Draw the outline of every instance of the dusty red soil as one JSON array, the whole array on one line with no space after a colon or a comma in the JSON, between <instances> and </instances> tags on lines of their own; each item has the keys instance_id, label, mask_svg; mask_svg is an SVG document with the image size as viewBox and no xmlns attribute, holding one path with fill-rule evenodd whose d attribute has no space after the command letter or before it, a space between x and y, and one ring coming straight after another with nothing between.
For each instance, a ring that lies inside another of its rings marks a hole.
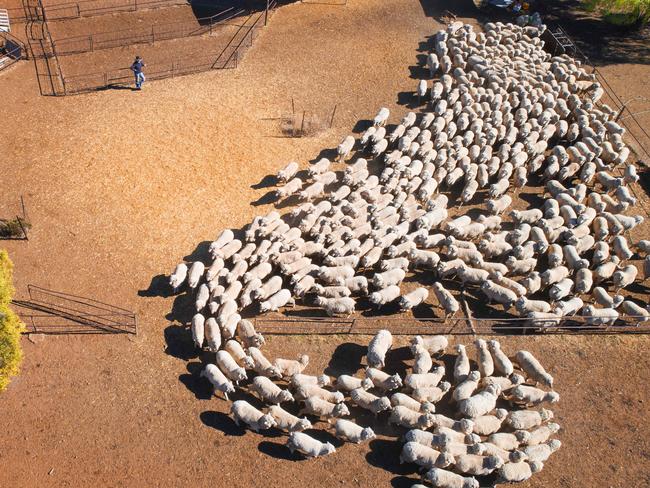
<instances>
[{"instance_id":1,"label":"dusty red soil","mask_svg":"<svg viewBox=\"0 0 650 488\"><path fill-rule=\"evenodd\" d=\"M372 117L380 105L388 105L398 118L415 85L408 73L423 43L439 27L416 0L397 0L381 3L353 0L345 7L299 4L281 8L236 70L213 72L147 84L142 92L116 90L65 98L39 97L32 64L24 62L0 76L0 92L11 94L2 101L6 132L0 150L3 190L1 211L14 212L16 200L23 193L34 226L28 242L4 242L16 264L16 285L21 296L29 282L114 303L137 312L141 334L128 340L125 336L50 336L35 344L25 340L24 371L0 398L0 407L7 419L0 443L0 486L184 486L189 485L294 487L339 485L408 487L416 477L412 471L396 465L396 446L388 436L363 447L347 445L323 461L295 461L281 445L285 439L238 431L225 416L226 402L207 398L207 387L198 377L198 358L188 349L188 332L167 318L173 299L143 296L155 276L169 272L178 261L226 227L240 227L268 208L251 206L270 190L259 182L292 158L305 164L325 148L332 148L361 119ZM647 337L564 337L503 338L504 348L511 351L524 346L540 357L554 375L563 400L554 409L564 429L560 436L564 446L525 487L646 487L650 482L650 446ZM334 358L330 373L357 371L362 348L344 343L368 341L366 337L273 337L268 339L268 355L290 357L301 351L313 357L308 372L318 373ZM291 139L280 137L275 118L290 110L292 97L297 109L329 114L338 105L334 126L313 138ZM629 93L641 94L650 69L642 64L605 67ZM451 6L447 3L424 6L430 16Z\"/></svg>"}]
</instances>

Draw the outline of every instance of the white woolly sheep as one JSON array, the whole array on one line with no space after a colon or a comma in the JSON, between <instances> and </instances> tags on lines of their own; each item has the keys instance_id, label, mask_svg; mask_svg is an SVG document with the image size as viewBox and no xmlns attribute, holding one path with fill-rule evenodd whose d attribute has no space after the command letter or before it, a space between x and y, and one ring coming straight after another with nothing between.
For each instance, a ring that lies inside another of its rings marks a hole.
<instances>
[{"instance_id":1,"label":"white woolly sheep","mask_svg":"<svg viewBox=\"0 0 650 488\"><path fill-rule=\"evenodd\" d=\"M259 396L261 400L271 404L279 404L285 402L293 402L294 398L288 390L283 390L274 383L268 378L264 376L256 376L253 380L250 389Z\"/></svg>"},{"instance_id":2,"label":"white woolly sheep","mask_svg":"<svg viewBox=\"0 0 650 488\"><path fill-rule=\"evenodd\" d=\"M248 350L250 356L254 363L253 370L259 374L263 376L270 377L281 378L282 376L281 372L275 367L271 363L257 347L249 347Z\"/></svg>"},{"instance_id":3,"label":"white woolly sheep","mask_svg":"<svg viewBox=\"0 0 650 488\"><path fill-rule=\"evenodd\" d=\"M271 405L268 410L268 414L272 416L276 423L277 428L286 432L299 432L312 428L311 422L306 418L300 418L291 414L278 405Z\"/></svg>"},{"instance_id":4,"label":"white woolly sheep","mask_svg":"<svg viewBox=\"0 0 650 488\"><path fill-rule=\"evenodd\" d=\"M518 365L527 375L530 379L545 386L552 388L553 384L553 377L548 373L546 371L538 360L529 351L521 350L515 354L515 361Z\"/></svg>"},{"instance_id":5,"label":"white woolly sheep","mask_svg":"<svg viewBox=\"0 0 650 488\"><path fill-rule=\"evenodd\" d=\"M367 368L365 371L366 378L370 379L375 387L383 391L388 391L397 389L402 387L402 379L398 374L390 375L382 371L375 368Z\"/></svg>"},{"instance_id":6,"label":"white woolly sheep","mask_svg":"<svg viewBox=\"0 0 650 488\"><path fill-rule=\"evenodd\" d=\"M485 415L494 409L500 391L498 386L492 385L488 385L484 390L458 403L458 409L461 414L469 418Z\"/></svg>"},{"instance_id":7,"label":"white woolly sheep","mask_svg":"<svg viewBox=\"0 0 650 488\"><path fill-rule=\"evenodd\" d=\"M283 377L288 378L300 373L305 369L309 362L309 355L303 354L298 356L298 360L291 360L287 359L277 358L273 361L273 365L280 371Z\"/></svg>"},{"instance_id":8,"label":"white woolly sheep","mask_svg":"<svg viewBox=\"0 0 650 488\"><path fill-rule=\"evenodd\" d=\"M238 426L243 423L251 429L256 432L263 430L269 429L276 426L276 422L272 416L268 414L265 414L254 407L244 400L238 400L232 403L230 412L233 416L235 422Z\"/></svg>"},{"instance_id":9,"label":"white woolly sheep","mask_svg":"<svg viewBox=\"0 0 650 488\"><path fill-rule=\"evenodd\" d=\"M216 363L219 368L224 374L225 376L236 384L240 381L246 380L247 376L246 371L243 367L239 366L231 354L226 350L219 350L216 354Z\"/></svg>"},{"instance_id":10,"label":"white woolly sheep","mask_svg":"<svg viewBox=\"0 0 650 488\"><path fill-rule=\"evenodd\" d=\"M331 403L325 400L315 397L304 399L303 407L299 413L299 415L308 414L321 418L325 418L328 422L333 418L338 418L349 415L350 413L345 403Z\"/></svg>"},{"instance_id":11,"label":"white woolly sheep","mask_svg":"<svg viewBox=\"0 0 650 488\"><path fill-rule=\"evenodd\" d=\"M234 340L228 340L225 344L225 350L230 353L239 366L248 369L253 369L255 365L254 361L250 356L246 354L244 350L241 346L238 341Z\"/></svg>"},{"instance_id":12,"label":"white woolly sheep","mask_svg":"<svg viewBox=\"0 0 650 488\"><path fill-rule=\"evenodd\" d=\"M400 463L413 463L425 468L431 469L435 467L444 468L454 463L454 458L447 453L442 453L430 447L428 447L416 442L407 442L403 445L400 457Z\"/></svg>"},{"instance_id":13,"label":"white woolly sheep","mask_svg":"<svg viewBox=\"0 0 650 488\"><path fill-rule=\"evenodd\" d=\"M361 388L350 391L350 398L353 403L362 408L371 411L374 415L391 408L391 403L388 397L379 397Z\"/></svg>"},{"instance_id":14,"label":"white woolly sheep","mask_svg":"<svg viewBox=\"0 0 650 488\"><path fill-rule=\"evenodd\" d=\"M514 430L530 430L539 426L545 422L553 418L553 412L542 408L540 411L526 410L513 411L509 412L505 422L506 425Z\"/></svg>"},{"instance_id":15,"label":"white woolly sheep","mask_svg":"<svg viewBox=\"0 0 650 488\"><path fill-rule=\"evenodd\" d=\"M200 374L201 377L205 377L212 385L215 392L220 391L224 394L225 399L228 400L228 393L234 393L235 390L233 385L215 364L207 364Z\"/></svg>"},{"instance_id":16,"label":"white woolly sheep","mask_svg":"<svg viewBox=\"0 0 650 488\"><path fill-rule=\"evenodd\" d=\"M447 470L439 468L433 468L424 475L425 480L432 484L436 488L479 488L480 484L474 477L465 477Z\"/></svg>"},{"instance_id":17,"label":"white woolly sheep","mask_svg":"<svg viewBox=\"0 0 650 488\"><path fill-rule=\"evenodd\" d=\"M364 428L351 421L343 419L337 419L334 426L334 435L338 438L345 441L356 443L364 442L375 438L376 436L372 429L368 427Z\"/></svg>"},{"instance_id":18,"label":"white woolly sheep","mask_svg":"<svg viewBox=\"0 0 650 488\"><path fill-rule=\"evenodd\" d=\"M286 444L291 453L298 451L306 457L309 458L321 457L335 452L335 448L330 442L323 443L304 433L300 432L292 432L289 437Z\"/></svg>"},{"instance_id":19,"label":"white woolly sheep","mask_svg":"<svg viewBox=\"0 0 650 488\"><path fill-rule=\"evenodd\" d=\"M188 266L184 263L179 263L175 268L169 279L169 283L172 288L174 293L176 293L180 287L185 281L187 277L188 271Z\"/></svg>"},{"instance_id":20,"label":"white woolly sheep","mask_svg":"<svg viewBox=\"0 0 650 488\"><path fill-rule=\"evenodd\" d=\"M398 425L412 429L418 428L421 429L426 429L432 426L434 422L433 414L429 413L425 413L421 414L403 406L398 405L392 408L388 423Z\"/></svg>"}]
</instances>

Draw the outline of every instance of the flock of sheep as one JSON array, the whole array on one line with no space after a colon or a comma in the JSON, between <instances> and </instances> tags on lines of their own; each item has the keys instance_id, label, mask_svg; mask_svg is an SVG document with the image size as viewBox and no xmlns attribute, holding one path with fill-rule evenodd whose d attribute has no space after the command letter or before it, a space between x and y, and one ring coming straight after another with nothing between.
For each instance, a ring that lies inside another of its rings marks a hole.
<instances>
[{"instance_id":1,"label":"flock of sheep","mask_svg":"<svg viewBox=\"0 0 650 488\"><path fill-rule=\"evenodd\" d=\"M201 374L209 380L216 392L223 392L226 398L238 388L255 396L269 407L265 413L243 398L232 403L230 412L236 423L256 431L275 428L288 433L286 447L309 458L332 454L336 449L331 443L320 441L304 431L312 429L312 423L304 414L314 419L327 421L337 439L358 444L376 437L373 429L344 418L351 414L345 401L374 414L375 423L382 421L408 430L402 435L401 463L413 463L426 472L422 478L439 488L479 488L477 477L493 475L493 483L523 482L542 469L544 463L561 445L560 440L550 439L559 429L559 425L552 422L554 412L538 406L559 401L559 394L538 387L553 387L553 378L529 351L518 351L512 360L503 352L498 341L476 340L476 360L471 362L465 346L456 344L453 371L447 373L444 365L436 362L449 346L445 336L417 336L412 339L410 349L414 359L411 370L403 377L383 371L394 340L389 330L381 330L369 343L366 356L368 366L363 378L342 374L333 381L326 375L315 376L304 374L310 358L302 354L297 361L277 358L272 362L258 349L265 341L249 324L238 328L236 338L229 339L216 354L215 364L208 363ZM440 413L439 406L456 413L453 418ZM247 381L249 372L257 373L251 381ZM295 413L298 402L303 408Z\"/></svg>"},{"instance_id":2,"label":"flock of sheep","mask_svg":"<svg viewBox=\"0 0 650 488\"><path fill-rule=\"evenodd\" d=\"M622 314L647 321L650 312L619 292L641 278L632 258L644 253L643 273L650 276L650 240L631 244L626 234L644 220L642 216L623 213L637 202L627 185L638 180L634 164L625 165L631 152L622 139L624 129L613 121L614 111L599 101L604 89L569 56L552 56L544 51L539 28L487 23L485 32L475 33L471 26L457 22L435 35L435 49L426 60L433 81L418 81L418 97L428 105L421 115L409 111L392 130L385 129L390 110L382 108L359 140L348 135L338 147L338 160L347 160L355 148L364 153L339 172L326 157L308 167L305 177L297 177L299 166L293 161L278 173L278 198L297 198L304 202L283 216L276 211L255 218L241 237L227 229L210 245L211 263L178 264L169 281L176 291L185 283L195 295L196 313L192 328L204 325L210 342L222 331L230 338L241 320L240 311L254 305L263 313L294 304L295 299L321 307L331 316L352 314L360 298L367 298L373 307L396 303L406 311L427 301L431 291L424 286L403 294L400 285L410 270L428 274L438 280L430 289L446 315L457 313L460 303L440 280L457 280L463 288L479 290L490 301L513 310L536 328L558 325L564 317L580 314L588 326L613 325ZM545 198L542 208L508 212L514 200L506 192L523 188L531 177L545 179ZM469 212L452 219L448 205L452 197L461 205L486 200L486 208L473 218ZM613 176L616 169L623 169L623 177Z\"/></svg>"}]
</instances>

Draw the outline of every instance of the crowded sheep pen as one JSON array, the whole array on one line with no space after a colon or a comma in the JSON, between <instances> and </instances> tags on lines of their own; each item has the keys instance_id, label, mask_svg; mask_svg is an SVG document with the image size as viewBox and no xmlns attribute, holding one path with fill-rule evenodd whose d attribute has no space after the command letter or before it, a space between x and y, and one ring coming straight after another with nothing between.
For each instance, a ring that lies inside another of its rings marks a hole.
<instances>
[{"instance_id":1,"label":"crowded sheep pen","mask_svg":"<svg viewBox=\"0 0 650 488\"><path fill-rule=\"evenodd\" d=\"M304 201L283 216L277 210L256 218L240 236L227 228L210 246L211 262L179 263L169 280L175 292L185 285L195 296L196 313L191 327L205 327L232 337L245 311L273 312L296 303L319 307L329 316L348 316L356 312L359 301L376 310L394 303L407 312L433 297L446 317L460 312L459 300L442 282L455 281L463 288L478 289L487 302L497 304L525 319L526 328L541 329L559 325L565 318L580 315L588 326L611 326L621 319L642 323L650 317L645 307L624 294L626 289L650 275L650 241L629 242L629 231L645 220L644 216L624 213L637 202L628 187L639 179L623 136L625 129L612 120L615 114L607 105L597 103L605 91L573 60L566 56L550 57L539 37L545 27L488 24L478 33L458 21L436 35L435 50L426 57L432 81L422 80L417 84L418 99L428 107L420 115L410 111L388 131L389 110L381 107L370 126L358 140L348 135L337 148L337 163L325 158L308 167L303 177L298 177L299 165L293 161L277 173L277 198ZM512 195L525 187L531 177L544 180L544 207L512 211ZM404 294L400 286L412 270L435 281L431 287L419 287ZM462 207L476 201L485 203L477 214L462 213ZM635 263L642 254L641 271ZM360 157L350 158L356 148Z\"/></svg>"}]
</instances>

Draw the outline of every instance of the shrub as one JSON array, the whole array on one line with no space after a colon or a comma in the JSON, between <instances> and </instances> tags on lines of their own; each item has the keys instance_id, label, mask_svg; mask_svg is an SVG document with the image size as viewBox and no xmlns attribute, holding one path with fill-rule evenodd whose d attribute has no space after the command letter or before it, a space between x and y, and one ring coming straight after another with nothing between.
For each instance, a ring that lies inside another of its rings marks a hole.
<instances>
[{"instance_id":1,"label":"shrub","mask_svg":"<svg viewBox=\"0 0 650 488\"><path fill-rule=\"evenodd\" d=\"M650 0L585 0L585 4L589 10L600 12L603 16L604 20L617 25L638 26L639 27L650 22Z\"/></svg>"},{"instance_id":2,"label":"shrub","mask_svg":"<svg viewBox=\"0 0 650 488\"><path fill-rule=\"evenodd\" d=\"M24 329L24 325L13 311L9 307L14 291L12 276L13 265L6 251L0 249L0 391L3 391L9 383L11 377L17 375L19 371L19 366L22 359L22 352L20 346L20 339L21 333Z\"/></svg>"},{"instance_id":3,"label":"shrub","mask_svg":"<svg viewBox=\"0 0 650 488\"><path fill-rule=\"evenodd\" d=\"M25 233L23 229L28 229L32 226L23 219L17 217L12 220L0 220L0 237L10 238L13 237L23 237Z\"/></svg>"}]
</instances>

